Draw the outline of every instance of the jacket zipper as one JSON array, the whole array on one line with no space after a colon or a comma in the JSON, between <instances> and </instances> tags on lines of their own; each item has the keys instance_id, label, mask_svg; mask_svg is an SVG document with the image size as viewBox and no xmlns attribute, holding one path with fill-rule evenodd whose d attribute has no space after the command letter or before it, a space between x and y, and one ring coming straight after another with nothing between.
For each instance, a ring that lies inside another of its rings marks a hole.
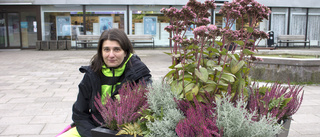
<instances>
[{"instance_id":1,"label":"jacket zipper","mask_svg":"<svg viewBox=\"0 0 320 137\"><path fill-rule=\"evenodd\" d=\"M114 84L112 84L111 87L111 97L112 95L114 91L113 92L114 86ZM113 77L112 76L113 80L115 76L115 72L113 67L112 69L112 73Z\"/></svg>"}]
</instances>

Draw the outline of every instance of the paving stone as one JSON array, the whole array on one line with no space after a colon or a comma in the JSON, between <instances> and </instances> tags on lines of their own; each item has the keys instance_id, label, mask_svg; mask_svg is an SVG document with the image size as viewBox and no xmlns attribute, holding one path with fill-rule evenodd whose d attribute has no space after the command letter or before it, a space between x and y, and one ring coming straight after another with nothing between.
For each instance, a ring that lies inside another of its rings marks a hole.
<instances>
[{"instance_id":1,"label":"paving stone","mask_svg":"<svg viewBox=\"0 0 320 137\"><path fill-rule=\"evenodd\" d=\"M53 115L65 115L72 114L72 107L68 108L56 108L54 112L53 111Z\"/></svg>"},{"instance_id":2,"label":"paving stone","mask_svg":"<svg viewBox=\"0 0 320 137\"><path fill-rule=\"evenodd\" d=\"M72 106L77 97L78 91L78 85L85 74L79 72L79 67L90 64L90 59L97 52L94 50L77 50L61 51L57 52L53 51L44 51L21 50L13 52L0 52L0 67L1 71L0 76L0 137L52 137L61 131L64 127L72 122ZM291 124L289 133L289 137L316 137L320 136L320 99L320 85L308 85L304 87L305 93L304 99L300 109L293 117L294 119ZM171 52L166 49L164 50L136 50L136 54L138 54L143 62L149 67L154 80L159 80L170 70L171 58L162 52ZM298 49L299 52L309 50Z\"/></svg>"},{"instance_id":3,"label":"paving stone","mask_svg":"<svg viewBox=\"0 0 320 137\"><path fill-rule=\"evenodd\" d=\"M301 136L311 136L315 135L319 136L320 134L320 124L318 123L312 123L314 124L306 123L291 123L290 128L290 130L294 130L301 134Z\"/></svg>"},{"instance_id":4,"label":"paving stone","mask_svg":"<svg viewBox=\"0 0 320 137\"><path fill-rule=\"evenodd\" d=\"M63 123L65 121L67 116L65 115L54 115L44 116L38 115L40 116L35 116L30 123L33 124L40 124L38 123L42 124L43 122L43 124L48 123Z\"/></svg>"},{"instance_id":5,"label":"paving stone","mask_svg":"<svg viewBox=\"0 0 320 137\"><path fill-rule=\"evenodd\" d=\"M315 114L310 114L310 113L308 114L294 114L293 116L293 120L298 123L304 124L307 123L314 124L319 123L320 125L320 117ZM319 129L320 131L320 128Z\"/></svg>"},{"instance_id":6,"label":"paving stone","mask_svg":"<svg viewBox=\"0 0 320 137\"><path fill-rule=\"evenodd\" d=\"M73 102L75 102L77 98L76 94L75 96L70 96L64 97L62 101Z\"/></svg>"},{"instance_id":7,"label":"paving stone","mask_svg":"<svg viewBox=\"0 0 320 137\"><path fill-rule=\"evenodd\" d=\"M40 97L36 99L35 102L59 102L63 100L63 97Z\"/></svg>"},{"instance_id":8,"label":"paving stone","mask_svg":"<svg viewBox=\"0 0 320 137\"><path fill-rule=\"evenodd\" d=\"M55 110L54 108L52 109L43 109L36 108L32 109L26 109L21 113L25 116L49 116L54 114Z\"/></svg>"},{"instance_id":9,"label":"paving stone","mask_svg":"<svg viewBox=\"0 0 320 137\"><path fill-rule=\"evenodd\" d=\"M11 123L18 124L28 124L31 120L33 117L34 116L20 116L18 117L2 117L0 120L0 125L10 125Z\"/></svg>"},{"instance_id":10,"label":"paving stone","mask_svg":"<svg viewBox=\"0 0 320 137\"><path fill-rule=\"evenodd\" d=\"M56 137L54 136L58 134L53 134L49 135L51 134L47 135L39 135L36 134L32 135L21 135L18 137Z\"/></svg>"},{"instance_id":11,"label":"paving stone","mask_svg":"<svg viewBox=\"0 0 320 137\"><path fill-rule=\"evenodd\" d=\"M15 98L9 99L11 100L7 103L29 103L36 102L34 101L38 98L32 97L26 97L22 98Z\"/></svg>"},{"instance_id":12,"label":"paving stone","mask_svg":"<svg viewBox=\"0 0 320 137\"><path fill-rule=\"evenodd\" d=\"M14 108L18 105L16 104L10 104L0 103L0 110L2 110ZM1 99L1 98L0 97L0 99Z\"/></svg>"},{"instance_id":13,"label":"paving stone","mask_svg":"<svg viewBox=\"0 0 320 137\"><path fill-rule=\"evenodd\" d=\"M0 133L1 133L9 126L7 125L1 125L0 123ZM1 119L1 118L0 117L0 119Z\"/></svg>"},{"instance_id":14,"label":"paving stone","mask_svg":"<svg viewBox=\"0 0 320 137\"><path fill-rule=\"evenodd\" d=\"M0 137L18 137L18 135L8 135L4 136L0 135Z\"/></svg>"},{"instance_id":15,"label":"paving stone","mask_svg":"<svg viewBox=\"0 0 320 137\"><path fill-rule=\"evenodd\" d=\"M41 132L41 134L55 134L59 133L66 127L72 123L61 123L59 124L46 124L46 125Z\"/></svg>"},{"instance_id":16,"label":"paving stone","mask_svg":"<svg viewBox=\"0 0 320 137\"><path fill-rule=\"evenodd\" d=\"M29 110L33 110L42 108L45 104L45 102L35 102L33 103L16 103L14 107L12 108L15 110L26 110L27 107L28 109Z\"/></svg>"},{"instance_id":17,"label":"paving stone","mask_svg":"<svg viewBox=\"0 0 320 137\"><path fill-rule=\"evenodd\" d=\"M23 125L10 125L0 134L3 135L25 135L40 134L40 133L44 126L44 124L25 124Z\"/></svg>"},{"instance_id":18,"label":"paving stone","mask_svg":"<svg viewBox=\"0 0 320 137\"><path fill-rule=\"evenodd\" d=\"M49 102L45 104L43 108L46 108L44 109L49 108L71 108L74 102L70 102L72 101L68 102Z\"/></svg>"},{"instance_id":19,"label":"paving stone","mask_svg":"<svg viewBox=\"0 0 320 137\"><path fill-rule=\"evenodd\" d=\"M8 109L0 109L0 117L13 116L20 116L20 114L25 110L13 110L10 108L6 108Z\"/></svg>"}]
</instances>

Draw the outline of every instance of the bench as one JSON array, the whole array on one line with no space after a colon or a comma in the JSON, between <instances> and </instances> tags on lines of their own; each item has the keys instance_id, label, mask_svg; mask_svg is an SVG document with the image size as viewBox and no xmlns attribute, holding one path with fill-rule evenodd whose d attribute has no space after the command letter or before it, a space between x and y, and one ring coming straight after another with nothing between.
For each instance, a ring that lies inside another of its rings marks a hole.
<instances>
[{"instance_id":1,"label":"bench","mask_svg":"<svg viewBox=\"0 0 320 137\"><path fill-rule=\"evenodd\" d=\"M87 44L98 44L100 36L101 35L78 35L76 41L76 50L78 46L78 45ZM136 43L152 43L152 47L154 50L154 39L152 35L127 35L132 44L133 47Z\"/></svg>"},{"instance_id":2,"label":"bench","mask_svg":"<svg viewBox=\"0 0 320 137\"><path fill-rule=\"evenodd\" d=\"M152 35L127 35L132 44L133 48L135 44L138 43L143 43L141 44L146 43L152 43L152 47L154 50L154 39Z\"/></svg>"},{"instance_id":3,"label":"bench","mask_svg":"<svg viewBox=\"0 0 320 137\"><path fill-rule=\"evenodd\" d=\"M76 50L78 46L78 45L87 44L98 44L98 43L100 36L101 35L78 35L76 39ZM85 48L87 47L85 46L84 46Z\"/></svg>"},{"instance_id":4,"label":"bench","mask_svg":"<svg viewBox=\"0 0 320 137\"><path fill-rule=\"evenodd\" d=\"M304 35L279 35L277 41L278 44L279 42L279 47L281 43L305 43L304 48L306 47L306 43L309 43L309 49L310 47L310 40L308 40L310 39L306 40Z\"/></svg>"}]
</instances>

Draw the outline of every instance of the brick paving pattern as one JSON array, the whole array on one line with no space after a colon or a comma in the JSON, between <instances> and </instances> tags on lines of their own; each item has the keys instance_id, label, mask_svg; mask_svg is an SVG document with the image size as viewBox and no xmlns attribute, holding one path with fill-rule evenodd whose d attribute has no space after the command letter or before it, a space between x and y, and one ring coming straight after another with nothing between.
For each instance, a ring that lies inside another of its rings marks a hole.
<instances>
[{"instance_id":1,"label":"brick paving pattern","mask_svg":"<svg viewBox=\"0 0 320 137\"><path fill-rule=\"evenodd\" d=\"M73 103L76 99L78 88L77 87L83 76L78 70L79 66L88 65L92 56L95 54L96 50L80 50L58 51L11 50L0 50L0 137L52 137L59 133L64 127L72 122L71 117L71 108ZM294 121L292 121L289 133L289 137L313 137L320 136L320 85L309 85L304 87L305 94L303 103L298 113L293 116ZM138 49L135 51L150 69L154 79L160 79L169 71L168 67L171 63L170 57L162 52L169 52L169 49L158 49L154 50L142 49Z\"/></svg>"}]
</instances>

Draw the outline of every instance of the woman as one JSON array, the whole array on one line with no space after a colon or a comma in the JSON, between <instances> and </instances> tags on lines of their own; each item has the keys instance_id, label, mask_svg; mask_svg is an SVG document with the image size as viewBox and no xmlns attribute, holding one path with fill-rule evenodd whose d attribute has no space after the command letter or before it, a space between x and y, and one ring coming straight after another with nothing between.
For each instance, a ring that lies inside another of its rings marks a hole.
<instances>
[{"instance_id":1,"label":"woman","mask_svg":"<svg viewBox=\"0 0 320 137\"><path fill-rule=\"evenodd\" d=\"M140 59L137 55L133 55L133 48L130 41L127 36L124 32L118 29L109 29L111 30L104 31L101 35L98 46L97 54L92 58L90 66L82 66L79 71L85 74L79 86L79 91L77 99L73 106L72 112L73 110L72 120L73 118L75 128L72 128L60 136L58 137L72 137L76 136L80 137L91 137L91 129L100 126L94 119L93 121L92 115L103 121L100 114L97 110L94 105L94 97L99 93L103 97L109 96L113 98L118 94L118 90L123 83L130 82L135 82L137 83L142 81L147 83L151 83L151 76L150 71L144 63L140 61Z\"/></svg>"}]
</instances>

